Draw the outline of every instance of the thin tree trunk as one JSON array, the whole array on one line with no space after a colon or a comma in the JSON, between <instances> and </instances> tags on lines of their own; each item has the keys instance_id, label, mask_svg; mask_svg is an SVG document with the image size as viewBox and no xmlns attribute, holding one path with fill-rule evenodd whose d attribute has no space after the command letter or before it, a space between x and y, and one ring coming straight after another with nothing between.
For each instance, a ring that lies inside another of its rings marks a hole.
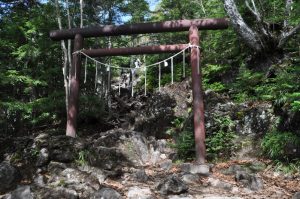
<instances>
[{"instance_id":1,"label":"thin tree trunk","mask_svg":"<svg viewBox=\"0 0 300 199\"><path fill-rule=\"evenodd\" d=\"M68 55L68 59L69 69L68 71L69 75L68 74L69 78L71 74L72 62L72 52L71 54L72 50L71 41L73 40L69 39L68 40L68 49L67 47ZM69 0L66 0L67 7L67 11L68 27L69 29L72 28L71 23L72 19L71 21L70 11L70 7ZM69 89L70 87L70 80L69 82ZM69 90L68 91L69 93Z\"/></svg>"},{"instance_id":2,"label":"thin tree trunk","mask_svg":"<svg viewBox=\"0 0 300 199\"><path fill-rule=\"evenodd\" d=\"M68 51L66 47L65 42L64 40L61 40L61 46L63 53L63 66L62 71L63 69L64 84L66 97L65 99L66 107L66 111L68 111L68 107L69 101L68 102L69 94L69 88L67 68L68 62ZM58 0L55 0L56 14L57 21L58 23L59 29L62 29L62 25L60 13L59 8L59 4Z\"/></svg>"},{"instance_id":3,"label":"thin tree trunk","mask_svg":"<svg viewBox=\"0 0 300 199\"><path fill-rule=\"evenodd\" d=\"M293 4L293 0L286 0L285 13L284 28L285 31L288 25L288 20L289 22L288 18L290 17L292 2Z\"/></svg>"},{"instance_id":4,"label":"thin tree trunk","mask_svg":"<svg viewBox=\"0 0 300 199\"><path fill-rule=\"evenodd\" d=\"M80 0L80 28L84 27L83 26L83 0Z\"/></svg>"}]
</instances>

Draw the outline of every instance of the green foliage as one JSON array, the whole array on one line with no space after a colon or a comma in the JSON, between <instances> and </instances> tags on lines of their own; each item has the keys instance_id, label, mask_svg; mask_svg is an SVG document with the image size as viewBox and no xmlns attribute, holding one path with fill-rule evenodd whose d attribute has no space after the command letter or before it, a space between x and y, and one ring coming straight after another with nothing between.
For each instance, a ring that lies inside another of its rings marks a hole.
<instances>
[{"instance_id":1,"label":"green foliage","mask_svg":"<svg viewBox=\"0 0 300 199\"><path fill-rule=\"evenodd\" d=\"M78 155L76 160L75 160L78 165L83 166L88 164L88 160L90 155L90 152L87 150L83 150L79 151Z\"/></svg>"},{"instance_id":2,"label":"green foliage","mask_svg":"<svg viewBox=\"0 0 300 199\"><path fill-rule=\"evenodd\" d=\"M233 93L232 97L238 102L242 102L251 100L255 100L272 101L275 105L280 106L284 106L288 107L293 111L300 111L299 107L300 95L299 91L300 87L300 81L299 77L300 73L300 67L287 62L280 64L272 67L275 67L271 70L275 71L273 77L269 77L262 73L254 72L249 69L242 67L238 76L232 87L233 87Z\"/></svg>"},{"instance_id":3,"label":"green foliage","mask_svg":"<svg viewBox=\"0 0 300 199\"><path fill-rule=\"evenodd\" d=\"M263 82L264 77L263 73L255 72L252 71L244 66L243 65L240 69L238 76L233 84L234 92L235 90L233 97L237 102L242 102L250 100L255 99L255 91L259 90L262 82Z\"/></svg>"},{"instance_id":4,"label":"green foliage","mask_svg":"<svg viewBox=\"0 0 300 199\"><path fill-rule=\"evenodd\" d=\"M300 171L300 160L298 159L297 159L292 162L284 162L277 160L274 161L274 166L276 171L278 172L282 172L286 174L298 174Z\"/></svg>"},{"instance_id":5,"label":"green foliage","mask_svg":"<svg viewBox=\"0 0 300 199\"><path fill-rule=\"evenodd\" d=\"M274 131L266 134L262 140L261 145L263 150L266 155L272 159L277 160L283 160L287 161L291 158L286 154L286 147L290 144L291 144L296 146L300 144L300 138L296 135L292 133L288 132L282 132Z\"/></svg>"},{"instance_id":6,"label":"green foliage","mask_svg":"<svg viewBox=\"0 0 300 199\"><path fill-rule=\"evenodd\" d=\"M166 133L170 135L176 135L180 132L181 132L183 128L186 121L187 120L181 117L178 117L174 119L171 123L173 126L168 129Z\"/></svg>"},{"instance_id":7,"label":"green foliage","mask_svg":"<svg viewBox=\"0 0 300 199\"><path fill-rule=\"evenodd\" d=\"M227 65L223 65L207 64L203 69L203 80L204 88L206 89L210 89L216 92L222 92L226 90L226 85L220 82L220 77L230 69L231 68Z\"/></svg>"},{"instance_id":8,"label":"green foliage","mask_svg":"<svg viewBox=\"0 0 300 199\"><path fill-rule=\"evenodd\" d=\"M177 151L178 157L180 159L186 160L190 160L194 158L194 151L195 144L194 135L192 131L183 131L179 133L177 138L176 139L176 144L172 145Z\"/></svg>"},{"instance_id":9,"label":"green foliage","mask_svg":"<svg viewBox=\"0 0 300 199\"><path fill-rule=\"evenodd\" d=\"M232 120L231 120L229 116L224 116L226 117L215 117L214 119L215 123L214 125L218 127L218 130L213 133L211 134L213 135L208 135L206 140L207 154L209 158L214 160L218 158L220 158L224 159L229 158L237 147L234 142L234 139L238 136L233 132L232 128L234 124Z\"/></svg>"},{"instance_id":10,"label":"green foliage","mask_svg":"<svg viewBox=\"0 0 300 199\"><path fill-rule=\"evenodd\" d=\"M211 136L206 139L207 151L208 158L209 157L212 159L220 158L224 159L229 158L232 153L236 147L234 144L233 140L236 138L236 134L232 132L230 132L218 131Z\"/></svg>"},{"instance_id":11,"label":"green foliage","mask_svg":"<svg viewBox=\"0 0 300 199\"><path fill-rule=\"evenodd\" d=\"M186 118L178 117L172 121L172 127L169 128L166 133L170 135L174 138L175 142L175 144L173 144L169 145L177 150L178 158L182 160L188 160L193 159L194 155L194 147L195 145L194 136L193 132L191 128L188 124L189 123L191 118L190 117Z\"/></svg>"},{"instance_id":12,"label":"green foliage","mask_svg":"<svg viewBox=\"0 0 300 199\"><path fill-rule=\"evenodd\" d=\"M233 130L234 123L229 116L222 117L217 115L214 119L214 126L216 126L217 130L206 138L206 144L207 154L208 158L214 160L218 158L224 159L229 158L237 147L234 142L234 139L237 137ZM191 117L187 118L177 118L172 122L173 126L166 132L173 136L175 140L175 144L170 145L177 150L178 158L185 160L189 160L194 158L195 149L195 142L194 138L193 129L186 124L191 121Z\"/></svg>"},{"instance_id":13,"label":"green foliage","mask_svg":"<svg viewBox=\"0 0 300 199\"><path fill-rule=\"evenodd\" d=\"M67 185L66 181L64 179L60 179L58 183L57 184L58 187L66 187Z\"/></svg>"},{"instance_id":14,"label":"green foliage","mask_svg":"<svg viewBox=\"0 0 300 199\"><path fill-rule=\"evenodd\" d=\"M81 105L80 108L80 113L79 118L82 120L86 120L94 118L96 119L100 119L107 115L107 111L105 110L106 106L105 100L100 98L99 97L99 96L86 95L82 95L79 101Z\"/></svg>"}]
</instances>

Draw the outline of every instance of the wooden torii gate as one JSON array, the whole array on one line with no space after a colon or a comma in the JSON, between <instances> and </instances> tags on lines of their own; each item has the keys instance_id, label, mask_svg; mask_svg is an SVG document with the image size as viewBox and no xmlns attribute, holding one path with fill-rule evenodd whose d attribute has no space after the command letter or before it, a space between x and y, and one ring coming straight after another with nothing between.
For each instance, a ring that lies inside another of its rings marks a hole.
<instances>
[{"instance_id":1,"label":"wooden torii gate","mask_svg":"<svg viewBox=\"0 0 300 199\"><path fill-rule=\"evenodd\" d=\"M123 55L144 54L167 53L178 52L186 48L188 44L169 45L151 46L127 48L95 49L83 50L83 44L84 38L93 37L127 35L136 34L155 33L168 32L189 31L189 42L191 46L199 46L199 37L198 30L211 30L224 29L228 28L228 20L224 18L217 18L215 19L205 19L183 20L178 20L161 22L133 24L129 25L118 25L120 26L109 25L98 27L80 28L76 28L65 30L56 30L50 32L50 38L57 41L59 40L74 39L74 52L82 50L83 53L91 57L112 56ZM190 59L192 70L192 83L193 101L194 123L194 132L196 149L196 161L201 164L205 163L205 135L204 112L204 108L202 84L202 78L201 67L199 72L198 65L200 61L200 53L198 47L191 47ZM81 64L81 58L80 53L74 53L69 81L70 81L70 89L69 102L67 116L66 136L76 137L78 105Z\"/></svg>"}]
</instances>

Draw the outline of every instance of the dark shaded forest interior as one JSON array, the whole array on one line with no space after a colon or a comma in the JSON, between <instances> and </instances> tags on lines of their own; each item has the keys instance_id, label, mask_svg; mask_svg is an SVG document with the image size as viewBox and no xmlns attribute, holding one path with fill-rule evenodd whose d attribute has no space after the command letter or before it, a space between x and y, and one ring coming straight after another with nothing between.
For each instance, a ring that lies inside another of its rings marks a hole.
<instances>
[{"instance_id":1,"label":"dark shaded forest interior","mask_svg":"<svg viewBox=\"0 0 300 199\"><path fill-rule=\"evenodd\" d=\"M127 0L94 1L86 0L73 1L69 0L27 0L23 1L5 0L0 3L0 199L63 198L112 198L147 199L166 198L170 199L227 198L300 198L300 3L296 0L208 0ZM135 34L116 35L117 28L123 25L134 30L134 24L182 20L209 19L227 19L229 27L218 29L199 29L200 45L190 43L188 27L184 32L146 32L146 25L141 29L137 28ZM199 161L194 123L195 86L203 89L204 111L200 124L205 124L205 163ZM98 37L85 36L83 46L74 46L74 36L58 41L51 40L49 33L54 30L64 30L74 28L87 28L106 31L113 30L111 35ZM66 119L72 117L73 104L77 105L73 97L74 83L77 79L80 84L78 103L78 112L74 131L66 136ZM194 84L192 53L201 60L194 60L194 66L199 66L198 74L202 73L202 81ZM158 45L164 45L156 49L157 54L145 54L140 52L151 52ZM120 56L107 56L108 52L113 53ZM81 70L76 63L76 59L80 60ZM127 47L127 54L119 55Z\"/></svg>"}]
</instances>

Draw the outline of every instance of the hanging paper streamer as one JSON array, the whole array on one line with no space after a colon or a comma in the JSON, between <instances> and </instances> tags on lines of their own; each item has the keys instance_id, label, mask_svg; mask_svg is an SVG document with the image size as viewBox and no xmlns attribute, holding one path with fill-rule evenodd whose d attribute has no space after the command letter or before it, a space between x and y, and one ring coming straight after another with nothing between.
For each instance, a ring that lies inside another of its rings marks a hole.
<instances>
[{"instance_id":1,"label":"hanging paper streamer","mask_svg":"<svg viewBox=\"0 0 300 199\"><path fill-rule=\"evenodd\" d=\"M166 61L164 61L164 66L167 67L168 66L168 62Z\"/></svg>"},{"instance_id":2,"label":"hanging paper streamer","mask_svg":"<svg viewBox=\"0 0 300 199\"><path fill-rule=\"evenodd\" d=\"M200 51L199 47L195 47L197 48L197 71L199 76L200 74L200 60L199 62L200 58L200 54L199 51Z\"/></svg>"},{"instance_id":3,"label":"hanging paper streamer","mask_svg":"<svg viewBox=\"0 0 300 199\"><path fill-rule=\"evenodd\" d=\"M161 89L161 63L159 63L159 92Z\"/></svg>"},{"instance_id":4,"label":"hanging paper streamer","mask_svg":"<svg viewBox=\"0 0 300 199\"><path fill-rule=\"evenodd\" d=\"M110 83L111 75L110 66L111 65L107 66L106 70L108 74L107 83L107 93L111 92L110 91ZM108 98L108 93L107 96Z\"/></svg>"},{"instance_id":5,"label":"hanging paper streamer","mask_svg":"<svg viewBox=\"0 0 300 199\"><path fill-rule=\"evenodd\" d=\"M173 67L173 56L171 59L171 84L173 84L174 80L174 75L173 72L174 74Z\"/></svg>"},{"instance_id":6,"label":"hanging paper streamer","mask_svg":"<svg viewBox=\"0 0 300 199\"><path fill-rule=\"evenodd\" d=\"M131 69L132 80L131 83L131 95L133 98L134 94L134 84L133 86L134 82L134 69Z\"/></svg>"},{"instance_id":7,"label":"hanging paper streamer","mask_svg":"<svg viewBox=\"0 0 300 199\"><path fill-rule=\"evenodd\" d=\"M98 65L97 67L98 63L96 61L95 68L95 91L97 88L97 82L98 80L97 81L98 75Z\"/></svg>"},{"instance_id":8,"label":"hanging paper streamer","mask_svg":"<svg viewBox=\"0 0 300 199\"><path fill-rule=\"evenodd\" d=\"M145 77L145 84L144 82L145 86L144 88L145 92L145 97L147 94L147 69L145 66L144 71L145 75L144 73Z\"/></svg>"},{"instance_id":9,"label":"hanging paper streamer","mask_svg":"<svg viewBox=\"0 0 300 199\"><path fill-rule=\"evenodd\" d=\"M185 50L183 50L183 78L185 78Z\"/></svg>"},{"instance_id":10,"label":"hanging paper streamer","mask_svg":"<svg viewBox=\"0 0 300 199\"><path fill-rule=\"evenodd\" d=\"M121 87L122 75L122 71L120 71L120 76L118 88L119 96L121 95Z\"/></svg>"},{"instance_id":11,"label":"hanging paper streamer","mask_svg":"<svg viewBox=\"0 0 300 199\"><path fill-rule=\"evenodd\" d=\"M86 56L85 63L85 70L84 81L84 85L86 83L87 73L87 60L88 58Z\"/></svg>"}]
</instances>

